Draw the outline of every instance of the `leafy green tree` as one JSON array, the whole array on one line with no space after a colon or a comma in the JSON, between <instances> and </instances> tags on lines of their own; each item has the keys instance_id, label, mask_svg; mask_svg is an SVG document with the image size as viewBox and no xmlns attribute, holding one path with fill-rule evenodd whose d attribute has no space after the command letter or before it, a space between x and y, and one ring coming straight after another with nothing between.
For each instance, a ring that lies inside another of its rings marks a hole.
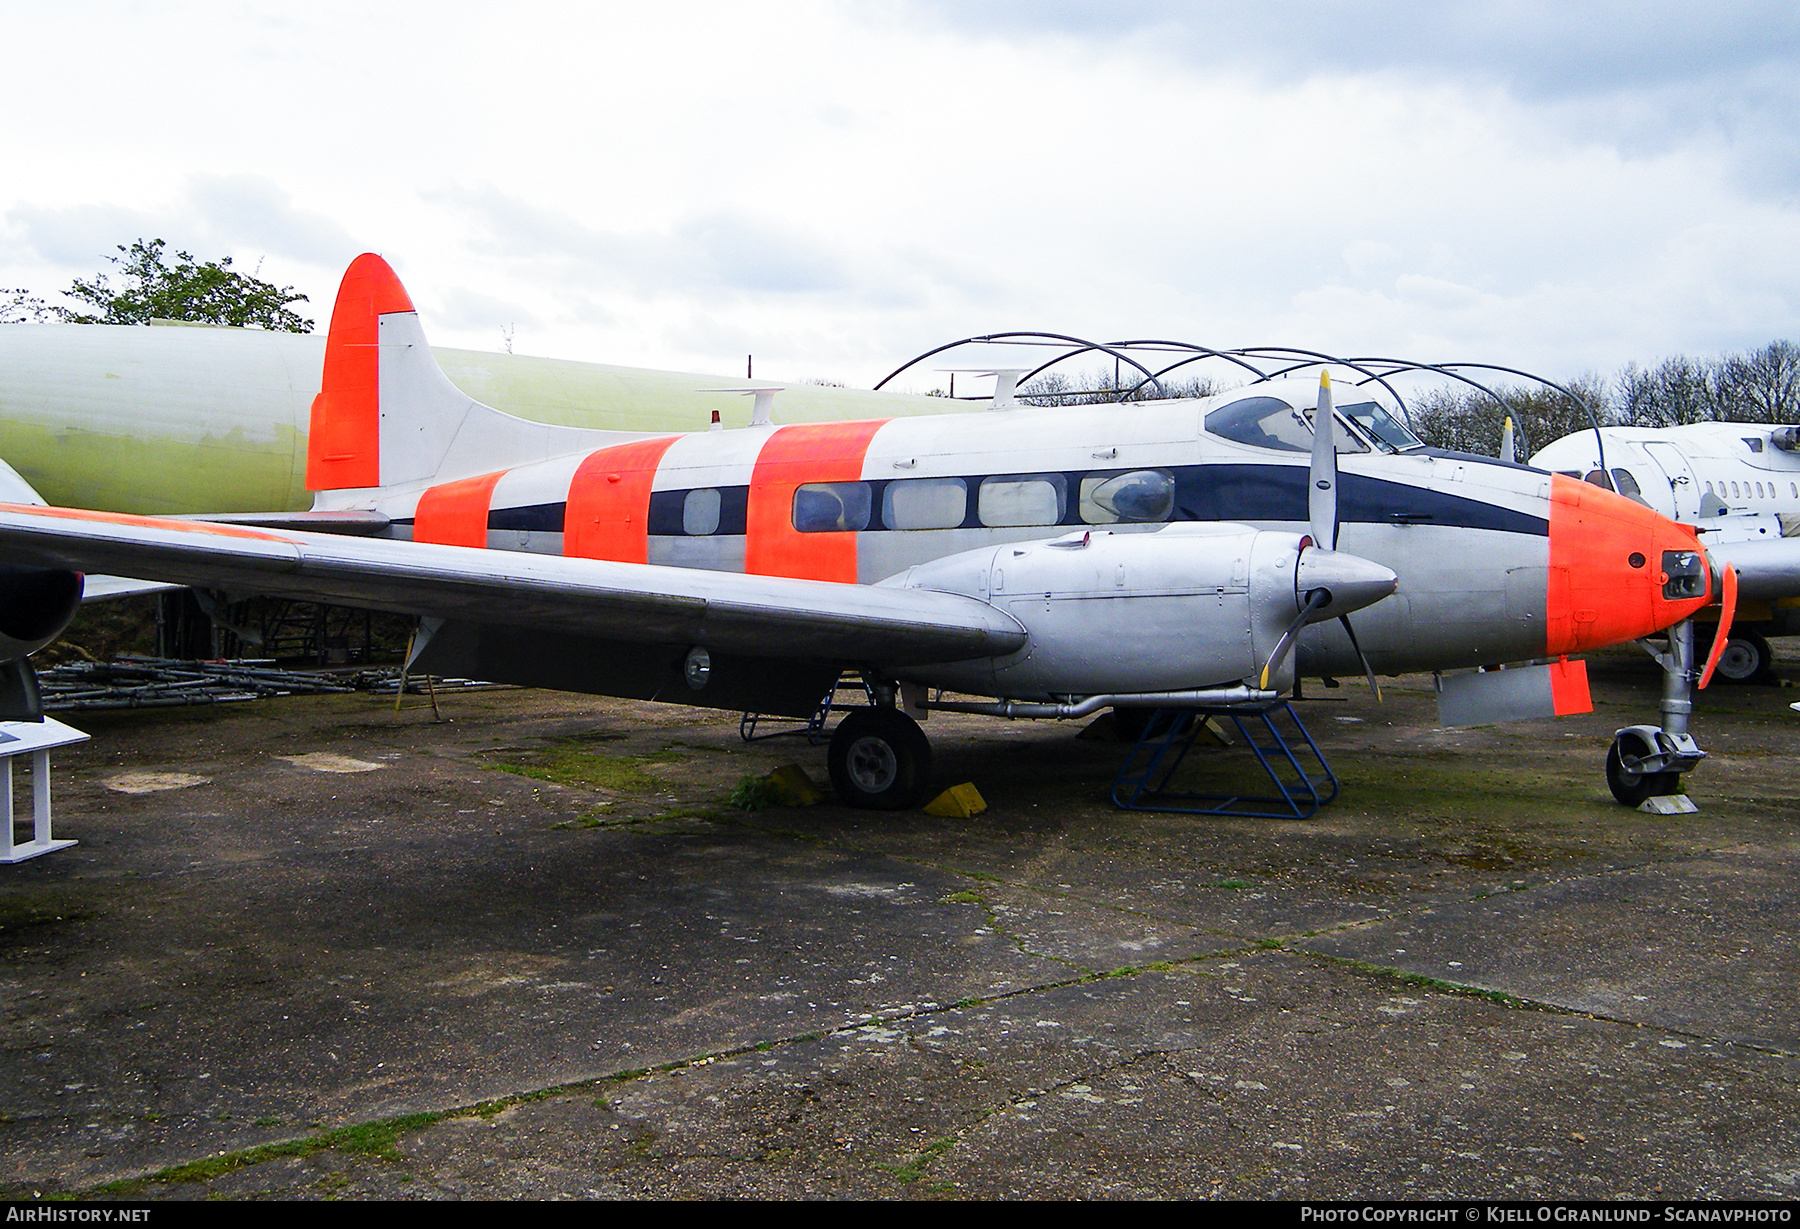
<instances>
[{"instance_id":1,"label":"leafy green tree","mask_svg":"<svg viewBox=\"0 0 1800 1229\"><path fill-rule=\"evenodd\" d=\"M139 240L107 259L118 267L116 287L104 271L88 281L77 279L64 296L93 310L60 307L49 309L61 321L85 324L146 324L155 319L169 319L301 333L311 332L314 324L288 306L308 299L291 286L279 287L251 275L232 270L230 257L198 264L192 254L178 250L169 264L164 239Z\"/></svg>"},{"instance_id":2,"label":"leafy green tree","mask_svg":"<svg viewBox=\"0 0 1800 1229\"><path fill-rule=\"evenodd\" d=\"M23 323L42 323L53 319L52 309L47 306L44 300L23 289L0 289L0 324Z\"/></svg>"},{"instance_id":3,"label":"leafy green tree","mask_svg":"<svg viewBox=\"0 0 1800 1229\"><path fill-rule=\"evenodd\" d=\"M1521 458L1559 438L1592 425L1583 405L1548 387L1498 387L1497 398L1458 384L1431 390L1407 399L1412 428L1423 441L1432 446L1487 456L1497 455L1505 418L1510 415L1514 421L1518 454ZM1613 422L1606 383L1591 374L1566 382L1566 386L1594 410L1603 425Z\"/></svg>"}]
</instances>

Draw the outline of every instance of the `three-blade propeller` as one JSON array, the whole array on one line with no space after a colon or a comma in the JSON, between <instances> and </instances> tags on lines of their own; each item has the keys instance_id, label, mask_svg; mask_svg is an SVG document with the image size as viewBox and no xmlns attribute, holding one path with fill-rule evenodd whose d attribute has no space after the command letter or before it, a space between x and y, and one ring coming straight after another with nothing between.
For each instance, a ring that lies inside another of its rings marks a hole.
<instances>
[{"instance_id":1,"label":"three-blade propeller","mask_svg":"<svg viewBox=\"0 0 1800 1229\"><path fill-rule=\"evenodd\" d=\"M1329 371L1322 371L1314 422L1314 434L1308 476L1308 504L1310 535L1302 540L1296 568L1296 596L1302 599L1298 615L1277 643L1261 674L1260 686L1265 688L1297 641L1301 629L1322 617L1327 607L1335 604L1345 610L1347 594L1337 594L1324 585L1308 588L1300 577L1309 547L1335 553L1338 534L1336 423ZM1350 624L1347 610L1338 617L1364 669L1375 698L1380 699L1379 684ZM1370 583L1367 577L1357 576L1352 587L1365 587ZM1347 607L1353 610L1379 597L1366 597ZM1337 560L1339 568L1352 557L1342 556ZM1380 596L1392 591L1391 583Z\"/></svg>"}]
</instances>

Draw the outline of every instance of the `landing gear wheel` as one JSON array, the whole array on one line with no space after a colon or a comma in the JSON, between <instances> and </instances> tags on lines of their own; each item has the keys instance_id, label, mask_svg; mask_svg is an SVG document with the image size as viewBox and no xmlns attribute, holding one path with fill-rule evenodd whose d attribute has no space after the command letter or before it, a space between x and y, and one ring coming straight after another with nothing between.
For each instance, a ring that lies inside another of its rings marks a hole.
<instances>
[{"instance_id":1,"label":"landing gear wheel","mask_svg":"<svg viewBox=\"0 0 1800 1229\"><path fill-rule=\"evenodd\" d=\"M1735 630L1730 634L1726 647L1720 657L1715 672L1720 680L1730 683L1749 683L1763 680L1770 672L1772 656L1770 647L1765 639L1756 633Z\"/></svg>"},{"instance_id":2,"label":"landing gear wheel","mask_svg":"<svg viewBox=\"0 0 1800 1229\"><path fill-rule=\"evenodd\" d=\"M1654 753L1655 748L1645 746L1637 736L1626 735L1615 739L1607 757L1606 772L1609 787L1616 800L1625 805L1636 807L1651 797L1669 795L1679 792L1680 774L1672 772L1643 773L1626 765L1625 758L1628 754L1634 761Z\"/></svg>"},{"instance_id":3,"label":"landing gear wheel","mask_svg":"<svg viewBox=\"0 0 1800 1229\"><path fill-rule=\"evenodd\" d=\"M840 723L832 736L828 756L829 776L840 800L851 807L878 810L900 810L920 803L930 783L931 752L928 740L915 720L894 708L880 706L853 710Z\"/></svg>"}]
</instances>

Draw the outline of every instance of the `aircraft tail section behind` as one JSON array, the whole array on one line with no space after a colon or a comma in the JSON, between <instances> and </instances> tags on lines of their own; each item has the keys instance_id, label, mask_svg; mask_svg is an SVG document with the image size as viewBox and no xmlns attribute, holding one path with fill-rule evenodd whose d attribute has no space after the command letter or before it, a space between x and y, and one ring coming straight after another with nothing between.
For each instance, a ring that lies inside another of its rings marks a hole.
<instances>
[{"instance_id":1,"label":"aircraft tail section behind","mask_svg":"<svg viewBox=\"0 0 1800 1229\"><path fill-rule=\"evenodd\" d=\"M633 438L633 434L559 427L519 419L477 402L452 384L432 355L413 303L391 267L379 255L365 253L352 262L343 279L332 315L319 393L312 404L306 484L314 493L384 489L457 480ZM321 506L343 503L339 496L318 501Z\"/></svg>"}]
</instances>

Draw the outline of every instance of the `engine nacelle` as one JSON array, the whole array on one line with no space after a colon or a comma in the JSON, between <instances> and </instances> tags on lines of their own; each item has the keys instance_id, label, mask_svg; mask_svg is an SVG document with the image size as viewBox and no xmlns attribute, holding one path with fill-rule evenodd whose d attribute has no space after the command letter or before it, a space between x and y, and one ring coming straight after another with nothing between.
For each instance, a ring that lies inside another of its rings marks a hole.
<instances>
[{"instance_id":1,"label":"engine nacelle","mask_svg":"<svg viewBox=\"0 0 1800 1229\"><path fill-rule=\"evenodd\" d=\"M1030 634L1026 647L1007 657L939 665L903 672L922 681L981 694L1022 698L1187 690L1255 680L1314 587L1329 587L1334 597L1316 616L1328 618L1386 596L1396 586L1392 571L1356 557L1304 546L1301 535L1235 525L1182 522L1148 532L1081 531L1053 539L978 549L913 567L882 584L956 592L978 598L1010 614ZM1283 665L1281 686L1292 682L1291 656Z\"/></svg>"},{"instance_id":2,"label":"engine nacelle","mask_svg":"<svg viewBox=\"0 0 1800 1229\"><path fill-rule=\"evenodd\" d=\"M16 661L42 648L62 632L80 607L83 590L83 578L78 572L0 565L0 662Z\"/></svg>"}]
</instances>

